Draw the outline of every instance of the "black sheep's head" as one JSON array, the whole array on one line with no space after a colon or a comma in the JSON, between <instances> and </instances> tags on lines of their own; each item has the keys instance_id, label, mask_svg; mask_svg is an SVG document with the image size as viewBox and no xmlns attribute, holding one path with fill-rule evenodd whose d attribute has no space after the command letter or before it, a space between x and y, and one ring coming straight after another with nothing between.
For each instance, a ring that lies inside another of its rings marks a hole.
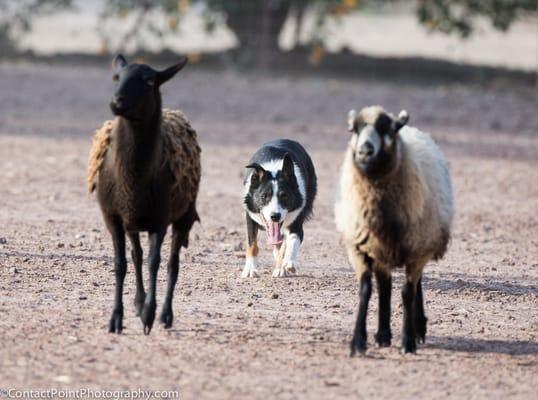
<instances>
[{"instance_id":1,"label":"black sheep's head","mask_svg":"<svg viewBox=\"0 0 538 400\"><path fill-rule=\"evenodd\" d=\"M409 121L409 116L406 110L401 111L397 118L388 113L380 106L364 107L359 113L353 110L350 111L348 117L348 130L353 134L350 142L356 167L370 178L378 179L389 174L396 169L399 164L400 152L400 143L398 135L401 128Z\"/></svg>"},{"instance_id":2,"label":"black sheep's head","mask_svg":"<svg viewBox=\"0 0 538 400\"><path fill-rule=\"evenodd\" d=\"M161 108L161 104L160 85L169 80L187 64L188 59L184 57L176 64L162 71L157 71L145 64L129 64L125 58L121 54L114 57L112 64L113 74L113 80L115 83L115 90L110 102L110 108L114 115L123 117L132 120L143 120L150 117Z\"/></svg>"}]
</instances>

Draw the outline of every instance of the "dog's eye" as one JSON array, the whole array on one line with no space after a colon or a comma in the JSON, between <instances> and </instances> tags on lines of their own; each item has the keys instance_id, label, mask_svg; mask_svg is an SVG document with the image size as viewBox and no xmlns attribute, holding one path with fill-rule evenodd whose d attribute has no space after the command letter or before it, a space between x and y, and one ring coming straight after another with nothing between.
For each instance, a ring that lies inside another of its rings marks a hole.
<instances>
[{"instance_id":1,"label":"dog's eye","mask_svg":"<svg viewBox=\"0 0 538 400\"><path fill-rule=\"evenodd\" d=\"M154 86L155 84L155 79L153 78L149 78L146 80L146 84L149 86Z\"/></svg>"},{"instance_id":2,"label":"dog's eye","mask_svg":"<svg viewBox=\"0 0 538 400\"><path fill-rule=\"evenodd\" d=\"M268 202L269 200L269 195L268 193L264 193L262 196L262 201L264 202Z\"/></svg>"},{"instance_id":3,"label":"dog's eye","mask_svg":"<svg viewBox=\"0 0 538 400\"><path fill-rule=\"evenodd\" d=\"M286 200L287 196L288 195L284 192L279 192L278 195L279 199L282 200Z\"/></svg>"},{"instance_id":4,"label":"dog's eye","mask_svg":"<svg viewBox=\"0 0 538 400\"><path fill-rule=\"evenodd\" d=\"M119 76L118 74L114 74L112 78L113 82L118 82L119 80Z\"/></svg>"}]
</instances>

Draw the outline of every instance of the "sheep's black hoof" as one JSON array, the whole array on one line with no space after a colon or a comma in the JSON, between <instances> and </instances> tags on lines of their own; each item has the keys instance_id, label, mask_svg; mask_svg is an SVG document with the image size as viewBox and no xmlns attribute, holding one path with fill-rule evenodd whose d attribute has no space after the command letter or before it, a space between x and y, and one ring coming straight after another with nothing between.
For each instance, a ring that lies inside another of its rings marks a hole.
<instances>
[{"instance_id":1,"label":"sheep's black hoof","mask_svg":"<svg viewBox=\"0 0 538 400\"><path fill-rule=\"evenodd\" d=\"M428 318L425 317L421 318L417 318L415 321L416 339L417 343L425 343L425 339L427 330L427 319Z\"/></svg>"},{"instance_id":2,"label":"sheep's black hoof","mask_svg":"<svg viewBox=\"0 0 538 400\"><path fill-rule=\"evenodd\" d=\"M145 335L149 335L151 331L155 317L156 304L154 303L146 304L146 302L143 306L140 316L140 318L143 324L143 330Z\"/></svg>"},{"instance_id":3,"label":"sheep's black hoof","mask_svg":"<svg viewBox=\"0 0 538 400\"><path fill-rule=\"evenodd\" d=\"M375 340L378 347L390 347L391 343L391 338L392 336L390 330L384 330L377 332L375 335Z\"/></svg>"},{"instance_id":4,"label":"sheep's black hoof","mask_svg":"<svg viewBox=\"0 0 538 400\"><path fill-rule=\"evenodd\" d=\"M404 354L412 354L416 353L417 345L416 347L416 342L414 337L408 337L404 336L402 340L402 344L401 353Z\"/></svg>"},{"instance_id":5,"label":"sheep's black hoof","mask_svg":"<svg viewBox=\"0 0 538 400\"><path fill-rule=\"evenodd\" d=\"M172 309L167 307L163 307L163 309L160 318L161 323L164 325L164 328L168 329L172 327L173 321L173 314Z\"/></svg>"},{"instance_id":6,"label":"sheep's black hoof","mask_svg":"<svg viewBox=\"0 0 538 400\"><path fill-rule=\"evenodd\" d=\"M366 338L358 337L354 337L352 340L350 345L351 349L350 353L350 357L354 357L357 353L360 355L364 355L366 352L367 346L366 342Z\"/></svg>"},{"instance_id":7,"label":"sheep's black hoof","mask_svg":"<svg viewBox=\"0 0 538 400\"><path fill-rule=\"evenodd\" d=\"M121 334L123 327L122 323L123 317L123 309L121 308L117 308L119 309L114 309L112 316L109 322L109 330L108 328L109 333L114 333Z\"/></svg>"},{"instance_id":8,"label":"sheep's black hoof","mask_svg":"<svg viewBox=\"0 0 538 400\"><path fill-rule=\"evenodd\" d=\"M136 311L136 316L140 316L142 311L145 299L145 294L143 291L142 293L138 293L135 295L134 304Z\"/></svg>"}]
</instances>

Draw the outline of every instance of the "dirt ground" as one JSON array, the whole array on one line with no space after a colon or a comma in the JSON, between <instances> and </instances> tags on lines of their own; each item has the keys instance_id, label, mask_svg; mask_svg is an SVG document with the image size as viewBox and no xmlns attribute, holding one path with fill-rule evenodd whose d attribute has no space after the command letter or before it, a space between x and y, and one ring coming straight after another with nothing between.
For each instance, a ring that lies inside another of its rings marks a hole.
<instances>
[{"instance_id":1,"label":"dirt ground","mask_svg":"<svg viewBox=\"0 0 538 400\"><path fill-rule=\"evenodd\" d=\"M457 86L411 86L400 83L345 81L315 77L267 78L201 71L192 66L164 88L164 104L183 108L198 131L203 150L203 176L198 208L203 222L193 228L190 248L183 252L174 308L175 328L167 331L158 326L146 337L132 305L134 282L131 263L126 281L124 335L108 335L106 327L111 311L114 285L111 242L94 199L86 197L85 168L92 131L108 116L107 101L112 87L106 67L0 64L0 388L178 389L181 398L390 398L527 399L535 397L538 380L538 125L536 91ZM347 139L346 116L348 109L378 102L393 112L408 108L412 123L432 133L449 158L455 189L457 214L452 243L444 260L426 267L424 282L428 328L427 344L419 346L417 355L401 356L398 349L402 316L399 291L402 273L395 272L392 312L393 347L380 349L374 347L377 305L375 288L368 319L369 349L365 357L350 358L348 349L358 300L356 282L335 232L332 209L338 171ZM299 276L277 280L270 277L271 257L268 247L262 247L262 275L260 279L240 280L245 241L241 197L242 168L256 147L275 136L299 139L311 153L318 171L319 191L313 220L306 225ZM166 267L160 273L158 302L162 305ZM167 259L168 241L162 256Z\"/></svg>"}]
</instances>

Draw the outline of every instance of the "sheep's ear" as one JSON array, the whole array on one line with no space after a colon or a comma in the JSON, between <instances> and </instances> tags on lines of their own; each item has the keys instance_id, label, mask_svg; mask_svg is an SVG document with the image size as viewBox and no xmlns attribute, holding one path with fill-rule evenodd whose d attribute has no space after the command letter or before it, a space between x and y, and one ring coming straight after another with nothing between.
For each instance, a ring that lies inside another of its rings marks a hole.
<instances>
[{"instance_id":1,"label":"sheep's ear","mask_svg":"<svg viewBox=\"0 0 538 400\"><path fill-rule=\"evenodd\" d=\"M112 68L115 73L119 72L128 65L128 63L125 57L121 54L117 54L113 59L112 64Z\"/></svg>"},{"instance_id":2,"label":"sheep's ear","mask_svg":"<svg viewBox=\"0 0 538 400\"><path fill-rule=\"evenodd\" d=\"M249 168L254 169L254 171L251 176L251 186L255 186L262 182L265 177L266 177L267 173L265 169L257 163L252 163L246 166L246 168Z\"/></svg>"},{"instance_id":3,"label":"sheep's ear","mask_svg":"<svg viewBox=\"0 0 538 400\"><path fill-rule=\"evenodd\" d=\"M397 119L394 122L394 127L396 131L399 131L402 127L406 125L409 120L409 115L407 111L406 110L402 110L399 114Z\"/></svg>"},{"instance_id":4,"label":"sheep's ear","mask_svg":"<svg viewBox=\"0 0 538 400\"><path fill-rule=\"evenodd\" d=\"M157 72L157 84L160 85L167 81L177 74L180 70L184 68L188 61L188 57L181 57L180 61L176 64L162 71Z\"/></svg>"},{"instance_id":5,"label":"sheep's ear","mask_svg":"<svg viewBox=\"0 0 538 400\"><path fill-rule=\"evenodd\" d=\"M356 110L353 109L348 112L348 131L351 132L356 132L357 124L356 120L357 114Z\"/></svg>"},{"instance_id":6,"label":"sheep's ear","mask_svg":"<svg viewBox=\"0 0 538 400\"><path fill-rule=\"evenodd\" d=\"M289 154L287 153L286 153L283 159L282 175L283 179L289 181L293 180L294 176L295 176L294 171L294 165L292 160Z\"/></svg>"}]
</instances>

